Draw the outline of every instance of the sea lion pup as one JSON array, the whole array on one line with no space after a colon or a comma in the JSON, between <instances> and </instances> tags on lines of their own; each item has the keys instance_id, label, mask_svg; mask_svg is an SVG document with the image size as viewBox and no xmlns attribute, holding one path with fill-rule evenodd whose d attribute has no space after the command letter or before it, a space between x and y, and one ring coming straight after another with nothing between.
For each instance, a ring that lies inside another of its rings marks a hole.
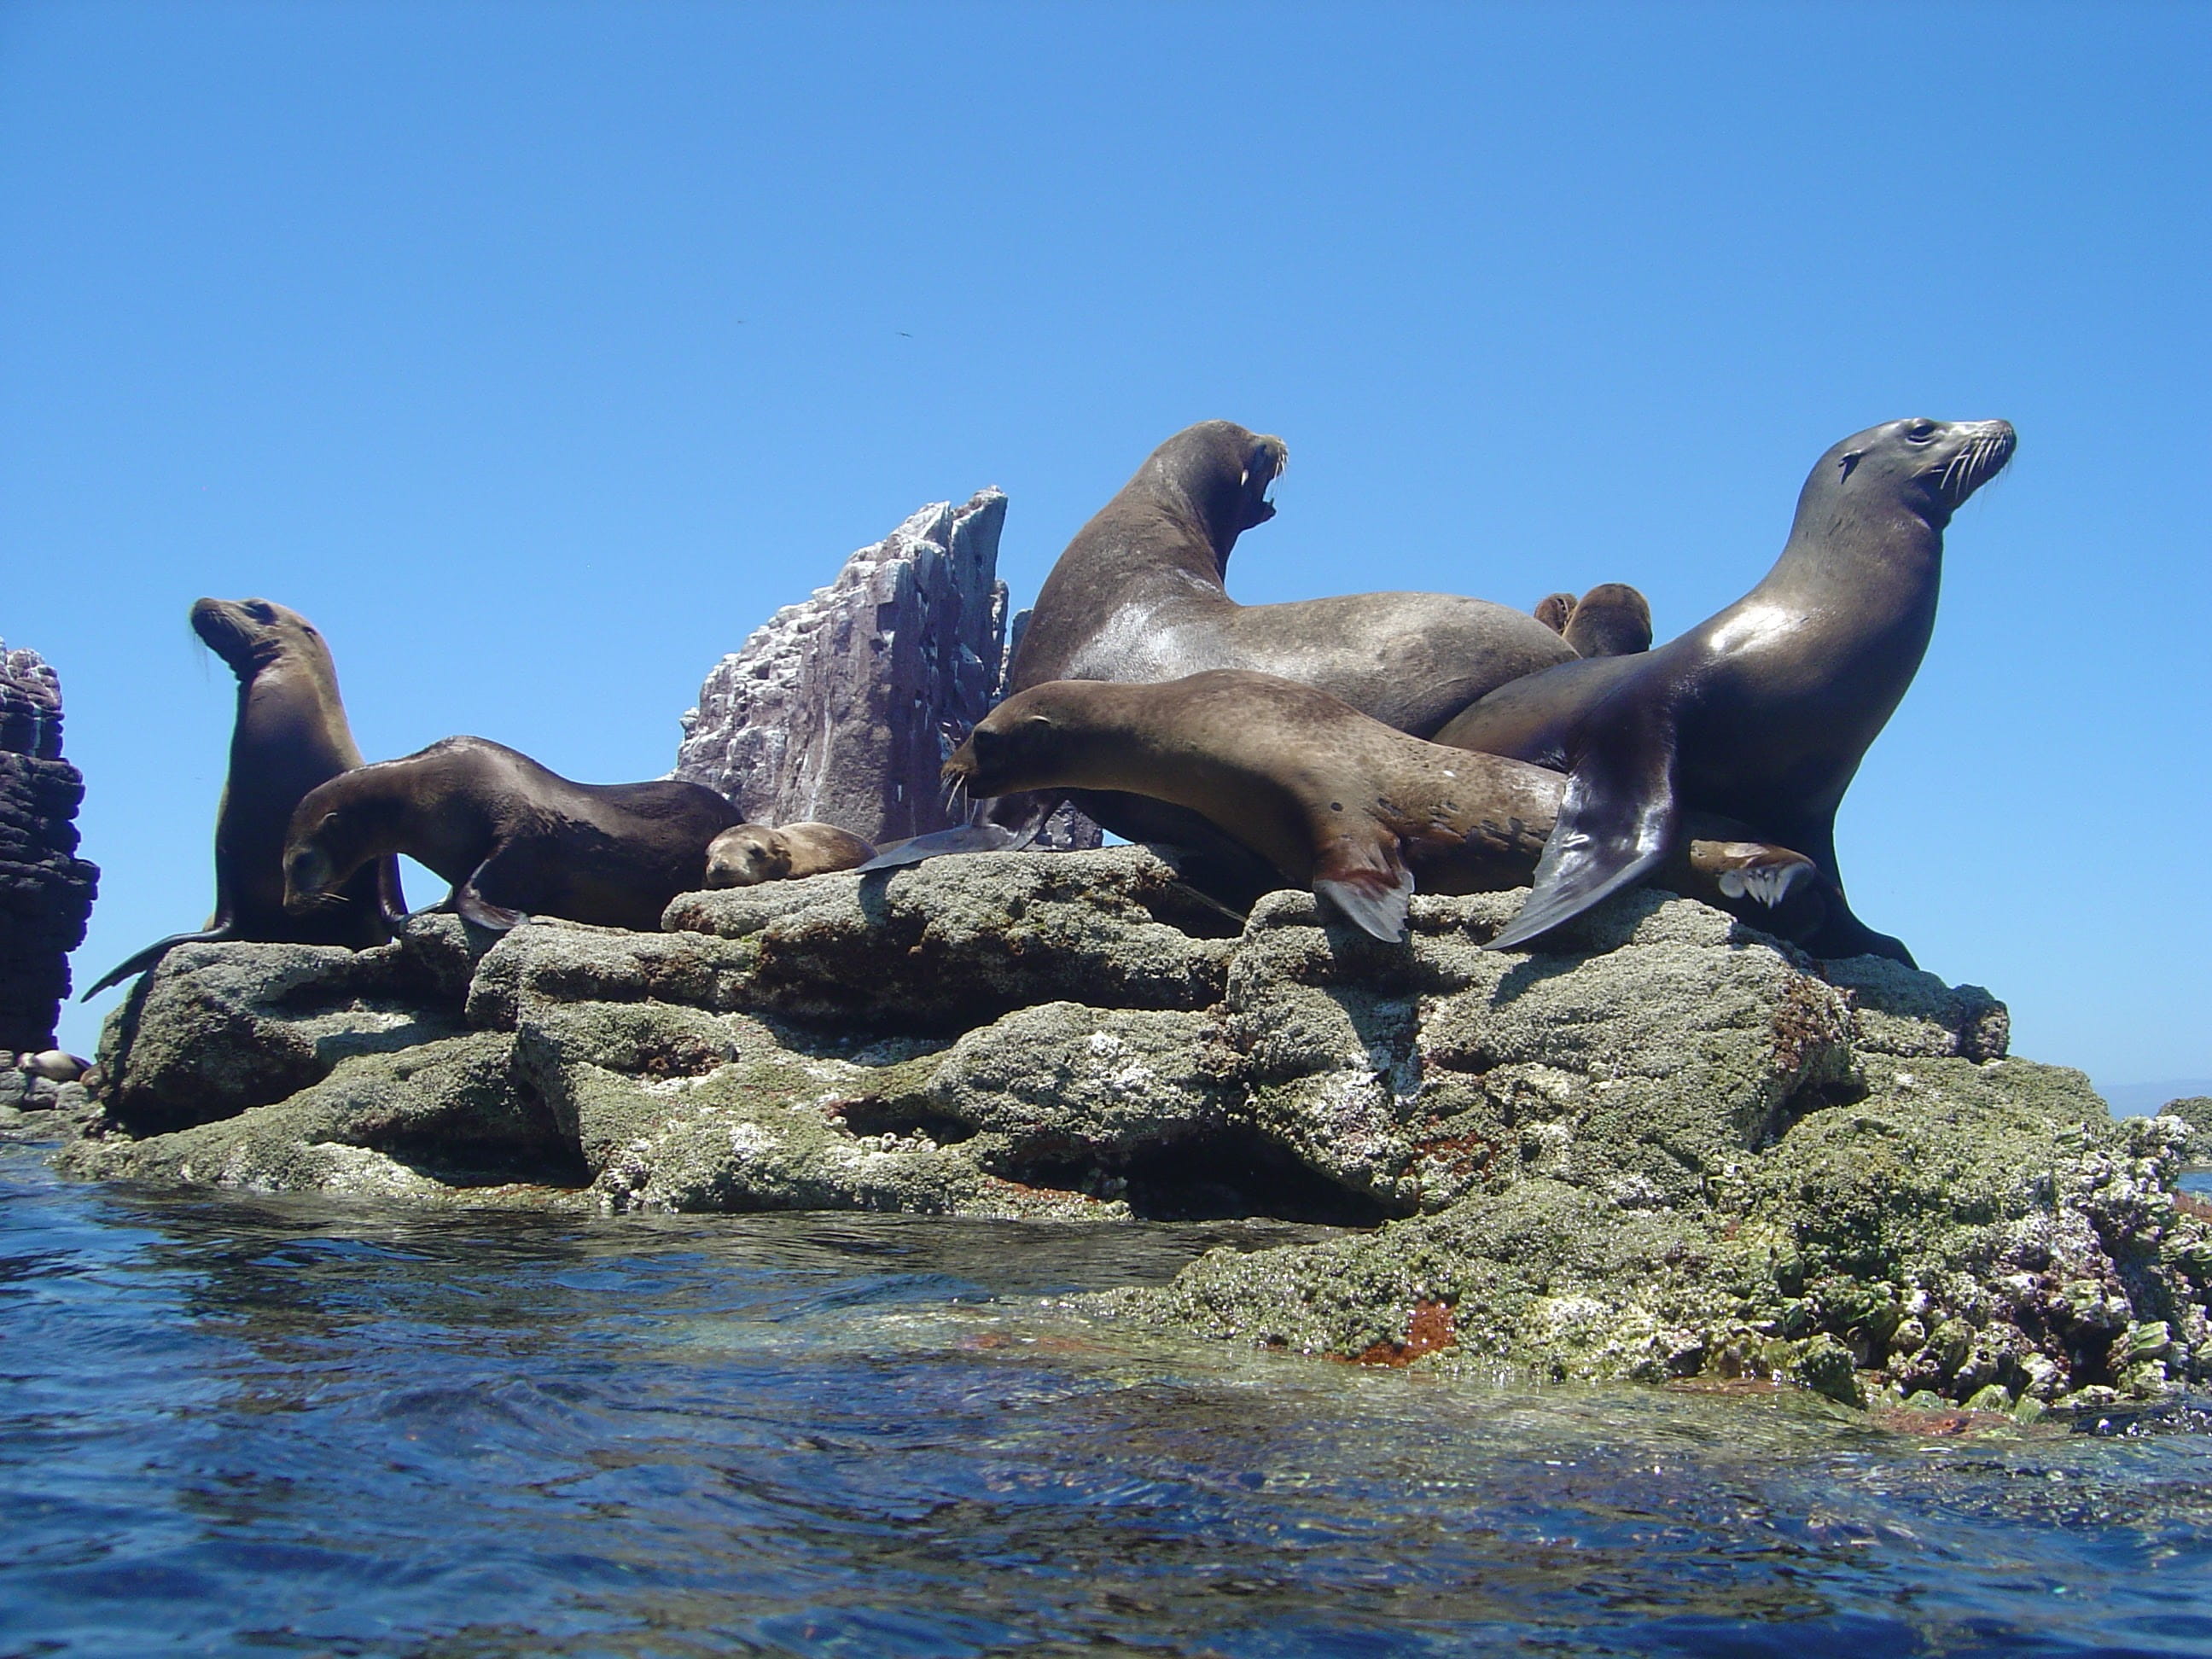
<instances>
[{"instance_id":1,"label":"sea lion pup","mask_svg":"<svg viewBox=\"0 0 2212 1659\"><path fill-rule=\"evenodd\" d=\"M1822 957L1874 954L1911 964L1904 945L1860 923L1847 905L1832 845L1834 813L1864 753L1902 697L1923 656L1936 614L1945 526L1956 509L2011 459L2017 434L2003 420L1951 423L1917 418L1876 426L1834 445L1811 471L1781 559L1750 593L1698 627L1648 653L1566 663L1494 691L1444 726L1438 742L1569 770L1573 782L1522 914L1493 947L1520 945L1631 882L1668 856L1691 810L1722 814L1813 858L1827 901L1824 926L1801 943Z\"/></svg>"},{"instance_id":2,"label":"sea lion pup","mask_svg":"<svg viewBox=\"0 0 2212 1659\"><path fill-rule=\"evenodd\" d=\"M594 924L658 933L662 912L676 896L703 885L708 844L742 817L726 799L704 786L673 780L601 786L570 781L514 750L480 738L456 735L407 757L362 767L312 790L294 812L283 858L286 905L296 914L313 915L366 861L398 854L416 858L453 884L445 906L480 927L503 931L536 913Z\"/></svg>"},{"instance_id":3,"label":"sea lion pup","mask_svg":"<svg viewBox=\"0 0 2212 1659\"><path fill-rule=\"evenodd\" d=\"M1493 891L1525 884L1537 863L1568 785L1562 774L1518 762L1446 748L1400 733L1316 688L1233 669L1144 685L1056 681L1012 696L981 722L945 763L945 774L980 797L1061 787L1138 792L1192 811L1268 861L1284 878L1323 895L1365 931L1386 941L1403 939L1410 894ZM1698 840L1656 878L1773 927L1769 915L1811 872L1802 854L1739 841Z\"/></svg>"},{"instance_id":4,"label":"sea lion pup","mask_svg":"<svg viewBox=\"0 0 2212 1659\"><path fill-rule=\"evenodd\" d=\"M719 834L708 847L705 885L710 889L736 888L855 868L876 857L876 848L867 842L831 823L809 821L773 828L759 823L740 823Z\"/></svg>"},{"instance_id":5,"label":"sea lion pup","mask_svg":"<svg viewBox=\"0 0 2212 1659\"><path fill-rule=\"evenodd\" d=\"M227 780L218 810L216 836L216 900L214 915L202 930L167 936L130 957L83 993L83 1000L153 966L170 948L184 943L237 940L371 946L388 940L405 910L396 859L384 859L354 873L331 902L303 916L286 911L283 858L287 825L298 802L316 786L362 763L344 712L331 654L317 629L296 611L259 598L234 602L202 597L189 613L194 632L236 673L239 688Z\"/></svg>"}]
</instances>

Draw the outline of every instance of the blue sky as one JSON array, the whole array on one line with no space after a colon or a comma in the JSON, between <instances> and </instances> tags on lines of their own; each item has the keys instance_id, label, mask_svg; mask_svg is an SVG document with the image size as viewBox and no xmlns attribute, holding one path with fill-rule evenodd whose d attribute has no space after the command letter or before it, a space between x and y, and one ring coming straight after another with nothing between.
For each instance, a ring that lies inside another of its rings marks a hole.
<instances>
[{"instance_id":1,"label":"blue sky","mask_svg":"<svg viewBox=\"0 0 2212 1659\"><path fill-rule=\"evenodd\" d=\"M2014 420L2020 459L1954 522L1934 649L1844 809L1839 848L1857 910L1948 978L1986 983L2014 1007L2016 1050L2114 1082L2212 1074L2206 994L2208 598L2212 8L2175 6L1403 7L78 3L0 9L0 635L58 664L103 890L78 978L206 914L232 681L185 626L193 597L267 595L306 611L333 641L357 738L372 758L473 731L593 781L664 772L701 678L719 655L921 503L998 483L1012 495L1001 571L1025 599L1071 534L1165 434L1220 415L1288 440L1280 516L1241 544L1231 588L1248 601L1381 587L1452 590L1519 603L1613 579L1643 586L1667 635L1738 597L1772 562L1807 468L1838 437L1898 416ZM64 1027L88 1051L100 1005Z\"/></svg>"}]
</instances>

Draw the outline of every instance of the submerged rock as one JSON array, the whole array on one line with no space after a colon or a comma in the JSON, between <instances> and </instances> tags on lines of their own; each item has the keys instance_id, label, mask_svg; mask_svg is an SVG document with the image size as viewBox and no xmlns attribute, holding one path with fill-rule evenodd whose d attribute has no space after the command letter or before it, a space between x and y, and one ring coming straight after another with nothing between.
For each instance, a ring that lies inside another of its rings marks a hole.
<instances>
[{"instance_id":1,"label":"submerged rock","mask_svg":"<svg viewBox=\"0 0 2212 1659\"><path fill-rule=\"evenodd\" d=\"M2205 1375L2212 1214L2175 1187L2191 1129L2178 1116L2114 1122L2080 1074L2008 1058L2004 1008L1987 994L1874 961L1817 963L1692 901L1641 891L1580 918L1547 953L1485 952L1520 896L1415 899L1408 941L1388 945L1334 925L1303 892L1269 895L1239 928L1148 848L943 858L914 867L681 896L656 936L548 923L482 939L442 917L374 951L233 944L173 951L112 1021L101 1052L107 1117L63 1158L76 1173L248 1188L669 1211L837 1208L1070 1219L1267 1216L1356 1228L1322 1243L1203 1258L1169 1286L1096 1298L1100 1313L1212 1337L1374 1362L1507 1368L1556 1376L1790 1378L1841 1400L1920 1394L1989 1408L2154 1395Z\"/></svg>"}]
</instances>

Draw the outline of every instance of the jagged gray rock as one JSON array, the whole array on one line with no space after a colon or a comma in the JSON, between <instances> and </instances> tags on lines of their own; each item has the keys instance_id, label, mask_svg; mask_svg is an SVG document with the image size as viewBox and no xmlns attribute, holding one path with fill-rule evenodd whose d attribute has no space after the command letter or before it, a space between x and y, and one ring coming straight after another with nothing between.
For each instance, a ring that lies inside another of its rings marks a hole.
<instances>
[{"instance_id":1,"label":"jagged gray rock","mask_svg":"<svg viewBox=\"0 0 2212 1659\"><path fill-rule=\"evenodd\" d=\"M2178 1116L2114 1123L2079 1073L2006 1058L2003 1008L1986 994L1876 963L1817 963L1694 902L1639 890L1577 919L1552 951L1521 956L1484 951L1521 896L1418 897L1401 945L1339 927L1303 892L1269 895L1236 932L1147 848L995 855L678 898L658 936L556 924L519 927L484 951L450 918L422 923L379 953L233 944L175 951L103 1044L110 1116L62 1156L79 1174L374 1194L416 1201L589 1204L608 1211L837 1208L1098 1220L1261 1215L1358 1227L1326 1243L1201 1259L1167 1288L1115 1293L1091 1305L1155 1327L1386 1363L1468 1364L1566 1376L1790 1377L1840 1399L1939 1399L2020 1410L2150 1395L2212 1375L2212 1214L2175 1187L2190 1129ZM216 1110L232 1115L134 1139L132 1128Z\"/></svg>"},{"instance_id":2,"label":"jagged gray rock","mask_svg":"<svg viewBox=\"0 0 2212 1659\"><path fill-rule=\"evenodd\" d=\"M922 507L880 542L852 554L831 585L779 611L707 676L697 708L685 714L675 775L717 789L756 822L829 821L877 842L947 827L939 769L946 754L992 705L1006 630L1006 589L995 577L996 549L1006 505L1003 493L987 489L958 507L944 501Z\"/></svg>"},{"instance_id":3,"label":"jagged gray rock","mask_svg":"<svg viewBox=\"0 0 2212 1659\"><path fill-rule=\"evenodd\" d=\"M75 856L80 838L74 821L83 798L83 779L62 755L62 700L58 678L35 652L0 644L0 1051L40 1051L52 1046L60 1004L70 989L68 956L82 940L99 882L97 866Z\"/></svg>"}]
</instances>

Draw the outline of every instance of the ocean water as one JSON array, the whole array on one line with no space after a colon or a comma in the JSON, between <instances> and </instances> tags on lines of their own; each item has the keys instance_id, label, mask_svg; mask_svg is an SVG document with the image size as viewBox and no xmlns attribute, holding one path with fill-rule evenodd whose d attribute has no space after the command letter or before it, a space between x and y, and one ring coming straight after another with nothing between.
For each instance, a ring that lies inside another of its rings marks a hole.
<instances>
[{"instance_id":1,"label":"ocean water","mask_svg":"<svg viewBox=\"0 0 2212 1659\"><path fill-rule=\"evenodd\" d=\"M603 1219L141 1193L59 1182L36 1147L0 1146L0 1654L664 1655L1447 1655L2212 1654L2212 1437L2191 1406L1993 1437L1887 1427L1802 1395L1504 1385L1173 1342L1087 1320L1061 1304L1070 1290L1164 1279L1199 1249L1297 1237L1280 1226L1079 1228L825 1215Z\"/></svg>"}]
</instances>

